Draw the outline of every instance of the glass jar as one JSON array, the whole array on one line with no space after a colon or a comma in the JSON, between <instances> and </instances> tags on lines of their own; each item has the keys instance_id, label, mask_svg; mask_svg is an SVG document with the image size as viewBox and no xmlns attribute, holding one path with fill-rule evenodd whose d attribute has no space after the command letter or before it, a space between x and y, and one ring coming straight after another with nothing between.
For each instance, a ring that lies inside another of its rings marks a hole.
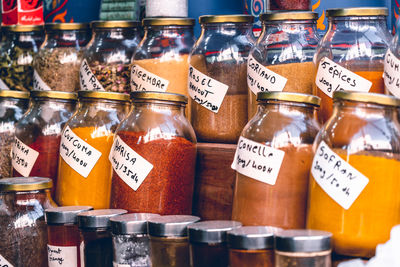
<instances>
[{"instance_id":1,"label":"glass jar","mask_svg":"<svg viewBox=\"0 0 400 267\"><path fill-rule=\"evenodd\" d=\"M200 220L199 217L187 215L168 215L157 218L153 218L148 223L148 232L150 236L150 241L151 249L150 251L152 266L157 267L186 267L190 266L189 245L187 233L187 226Z\"/></svg>"},{"instance_id":2,"label":"glass jar","mask_svg":"<svg viewBox=\"0 0 400 267\"><path fill-rule=\"evenodd\" d=\"M158 214L144 213L134 213L132 214L128 214L116 216L110 219L112 229L113 251L113 262L114 266L135 267L151 267L150 252L150 246L147 225L149 220L160 217Z\"/></svg>"},{"instance_id":3,"label":"glass jar","mask_svg":"<svg viewBox=\"0 0 400 267\"><path fill-rule=\"evenodd\" d=\"M315 71L313 63L313 59L319 40L316 25L318 14L314 12L301 11L285 12L281 11L261 14L260 19L263 24L263 31L255 46L251 50L247 65L248 71L247 81L249 98L248 107L248 114L249 118L253 117L257 110L256 93L266 91L276 91L295 92L309 94L313 94L313 87Z\"/></svg>"},{"instance_id":4,"label":"glass jar","mask_svg":"<svg viewBox=\"0 0 400 267\"><path fill-rule=\"evenodd\" d=\"M127 213L127 211L122 209L100 209L98 210L86 211L78 214L78 222L82 243L80 248L83 255L83 266L88 267L109 267L113 266L112 247L111 227L110 218Z\"/></svg>"},{"instance_id":5,"label":"glass jar","mask_svg":"<svg viewBox=\"0 0 400 267\"><path fill-rule=\"evenodd\" d=\"M73 92L79 90L79 71L82 61L83 52L82 51L83 47L86 46L90 39L90 24L86 23L51 23L45 25L47 36L45 41L39 51L35 56L33 62L34 73L33 80L33 84L34 90L51 90Z\"/></svg>"},{"instance_id":6,"label":"glass jar","mask_svg":"<svg viewBox=\"0 0 400 267\"><path fill-rule=\"evenodd\" d=\"M346 9L331 9L326 12L329 23L328 31L322 39L318 46L314 60L317 72L314 87L314 94L321 98L321 108L319 113L319 117L324 123L328 120L332 114L333 104L332 96L334 91L339 90L356 91L378 93L384 93L384 83L383 78L384 62L384 58L391 39L391 36L387 28L386 18L388 14L387 8L348 8Z\"/></svg>"},{"instance_id":7,"label":"glass jar","mask_svg":"<svg viewBox=\"0 0 400 267\"><path fill-rule=\"evenodd\" d=\"M1 262L3 266L13 266L17 267L32 266L42 267L47 266L47 232L45 220L45 209L54 207L55 205L50 196L50 189L52 185L51 179L34 177L35 178L8 178L0 179L0 241L0 248Z\"/></svg>"},{"instance_id":8,"label":"glass jar","mask_svg":"<svg viewBox=\"0 0 400 267\"><path fill-rule=\"evenodd\" d=\"M12 156L13 176L18 177L22 176L26 177L31 176L37 176L50 178L53 180L52 197L54 197L55 190L57 183L58 160L60 152L60 148L61 132L65 124L71 117L75 111L77 96L75 93L67 92L45 91L31 91L31 104L29 109L15 126L15 142L12 148ZM29 150L28 154L23 153Z\"/></svg>"},{"instance_id":9,"label":"glass jar","mask_svg":"<svg viewBox=\"0 0 400 267\"><path fill-rule=\"evenodd\" d=\"M398 108L400 104L400 100L392 97L376 94L340 91L334 93L334 106L333 115L321 130L314 143L314 157L311 172L308 207L307 228L329 231L333 233L333 241L335 254L360 257L372 257L375 253L376 246L389 240L391 228L400 223L400 214L392 211L400 210L400 198L398 191L400 184L400 129Z\"/></svg>"},{"instance_id":10,"label":"glass jar","mask_svg":"<svg viewBox=\"0 0 400 267\"><path fill-rule=\"evenodd\" d=\"M259 92L258 97L259 105L257 114L251 119L244 129L240 137L232 166L236 171L236 182L234 192L232 219L241 222L245 225L267 225L285 228L305 228L309 171L311 166L313 156L312 145L315 137L319 130L316 114L320 102L319 98L311 95L286 92Z\"/></svg>"},{"instance_id":11,"label":"glass jar","mask_svg":"<svg viewBox=\"0 0 400 267\"><path fill-rule=\"evenodd\" d=\"M122 92L127 93L131 91L130 86L130 64L132 56L140 40L139 22L129 21L98 21L92 23L93 32L92 39L86 47L84 52L82 65L80 71L80 80L81 90L86 90L118 92Z\"/></svg>"},{"instance_id":12,"label":"glass jar","mask_svg":"<svg viewBox=\"0 0 400 267\"><path fill-rule=\"evenodd\" d=\"M93 208L89 206L63 206L65 207L50 208L45 211L45 217L47 225L48 239L47 247L48 251L48 267L71 266L82 267L80 260L80 236L77 221L77 215L82 212L92 210Z\"/></svg>"},{"instance_id":13,"label":"glass jar","mask_svg":"<svg viewBox=\"0 0 400 267\"><path fill-rule=\"evenodd\" d=\"M399 21L396 22L396 29L393 25L394 36L388 49L385 56L384 65L384 83L386 92L399 98L400 96L400 80L398 76L400 61L400 26Z\"/></svg>"},{"instance_id":14,"label":"glass jar","mask_svg":"<svg viewBox=\"0 0 400 267\"><path fill-rule=\"evenodd\" d=\"M96 209L109 207L110 203L111 179L112 171L110 162L108 158L113 141L115 131L117 127L129 110L129 95L122 93L109 92L79 91L78 94L80 105L78 110L66 124L61 137L58 177L58 185L56 189L56 201L61 205L88 205L92 206Z\"/></svg>"},{"instance_id":15,"label":"glass jar","mask_svg":"<svg viewBox=\"0 0 400 267\"><path fill-rule=\"evenodd\" d=\"M231 230L239 228L242 224L240 222L230 221L219 221L205 221L194 223L188 226L188 233L190 245L190 267L228 267L229 263L229 257L227 245L227 232Z\"/></svg>"},{"instance_id":16,"label":"glass jar","mask_svg":"<svg viewBox=\"0 0 400 267\"><path fill-rule=\"evenodd\" d=\"M196 137L190 124L184 115L184 109L188 99L183 95L161 92L138 92L131 92L133 108L127 117L118 127L110 157L113 167L111 207L124 208L131 212L145 212L166 215L191 214L194 182L196 154Z\"/></svg>"},{"instance_id":17,"label":"glass jar","mask_svg":"<svg viewBox=\"0 0 400 267\"><path fill-rule=\"evenodd\" d=\"M32 63L34 55L38 52L39 48L44 40L44 30L43 26L35 25L15 25L11 26L2 26L3 32L2 42L0 48L0 82L4 88L1 89L24 91L31 91L33 88L33 70Z\"/></svg>"},{"instance_id":18,"label":"glass jar","mask_svg":"<svg viewBox=\"0 0 400 267\"><path fill-rule=\"evenodd\" d=\"M246 68L248 55L253 45L252 23L254 18L248 15L227 15L223 16L201 16L199 20L202 27L202 32L191 52L189 59L189 76L188 89L192 104L191 109L192 123L199 141L204 142L236 143L241 131L247 122L247 103Z\"/></svg>"},{"instance_id":19,"label":"glass jar","mask_svg":"<svg viewBox=\"0 0 400 267\"><path fill-rule=\"evenodd\" d=\"M275 237L275 267L331 267L331 238L332 234L328 232L312 230L298 230L288 230L277 233Z\"/></svg>"},{"instance_id":20,"label":"glass jar","mask_svg":"<svg viewBox=\"0 0 400 267\"><path fill-rule=\"evenodd\" d=\"M8 177L12 177L11 150L12 146L14 142L15 134L15 123L21 118L28 108L29 104L29 92L24 92L5 90L0 90L0 163L0 178Z\"/></svg>"}]
</instances>

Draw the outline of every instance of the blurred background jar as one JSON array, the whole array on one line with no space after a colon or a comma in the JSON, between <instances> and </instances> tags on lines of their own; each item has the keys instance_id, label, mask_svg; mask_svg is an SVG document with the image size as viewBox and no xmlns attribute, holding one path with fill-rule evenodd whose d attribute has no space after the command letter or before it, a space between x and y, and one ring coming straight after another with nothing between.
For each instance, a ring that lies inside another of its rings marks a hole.
<instances>
[{"instance_id":1,"label":"blurred background jar","mask_svg":"<svg viewBox=\"0 0 400 267\"><path fill-rule=\"evenodd\" d=\"M289 0L271 0L269 4L269 9L274 10L309 10L310 8L310 0L295 0L297 1Z\"/></svg>"},{"instance_id":2,"label":"blurred background jar","mask_svg":"<svg viewBox=\"0 0 400 267\"><path fill-rule=\"evenodd\" d=\"M384 63L384 83L386 92L399 98L400 96L400 80L398 76L399 71L400 59L400 30L399 25L400 27L399 21L397 21L394 36L386 53Z\"/></svg>"}]
</instances>

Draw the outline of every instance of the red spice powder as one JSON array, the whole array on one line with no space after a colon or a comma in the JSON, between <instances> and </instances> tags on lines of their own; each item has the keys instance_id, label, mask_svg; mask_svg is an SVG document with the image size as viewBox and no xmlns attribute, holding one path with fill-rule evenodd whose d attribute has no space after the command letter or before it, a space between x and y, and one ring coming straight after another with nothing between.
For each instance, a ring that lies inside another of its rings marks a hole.
<instances>
[{"instance_id":1,"label":"red spice powder","mask_svg":"<svg viewBox=\"0 0 400 267\"><path fill-rule=\"evenodd\" d=\"M181 137L171 137L174 139L161 139L145 142L143 136L146 134L142 132L136 133L123 131L116 134L136 152L152 164L153 168L136 192L131 188L113 171L111 198L111 208L120 208L128 210L130 212L142 212L155 213L163 215L169 214L173 215L184 214L191 214L192 210L192 202L195 170L196 148L195 144Z\"/></svg>"}]
</instances>

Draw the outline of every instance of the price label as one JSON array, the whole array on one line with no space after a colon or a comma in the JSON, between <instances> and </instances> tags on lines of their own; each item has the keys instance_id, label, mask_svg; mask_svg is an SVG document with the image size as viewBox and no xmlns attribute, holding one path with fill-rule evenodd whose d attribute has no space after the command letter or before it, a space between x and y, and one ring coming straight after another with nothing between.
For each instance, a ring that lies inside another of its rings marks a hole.
<instances>
[{"instance_id":1,"label":"price label","mask_svg":"<svg viewBox=\"0 0 400 267\"><path fill-rule=\"evenodd\" d=\"M327 95L332 98L335 91L342 90L348 91L369 92L369 91L373 83L366 79L350 71L334 62L326 57L321 59L318 69L315 82L319 89Z\"/></svg>"},{"instance_id":2,"label":"price label","mask_svg":"<svg viewBox=\"0 0 400 267\"><path fill-rule=\"evenodd\" d=\"M225 96L229 86L218 81L202 73L190 65L189 68L189 75L188 84L189 94L192 99L196 102L202 106L215 113L218 112L221 105Z\"/></svg>"},{"instance_id":3,"label":"price label","mask_svg":"<svg viewBox=\"0 0 400 267\"><path fill-rule=\"evenodd\" d=\"M96 91L105 91L105 90L101 84L91 70L85 58L82 62L79 75L80 75L80 80L81 90Z\"/></svg>"},{"instance_id":4,"label":"price label","mask_svg":"<svg viewBox=\"0 0 400 267\"><path fill-rule=\"evenodd\" d=\"M390 49L389 48L385 56L384 69L384 82L387 89L395 96L399 98L400 96L400 60L392 53Z\"/></svg>"},{"instance_id":5,"label":"price label","mask_svg":"<svg viewBox=\"0 0 400 267\"><path fill-rule=\"evenodd\" d=\"M231 168L242 174L267 184L274 185L278 176L280 168L284 158L285 152L248 139L241 136L239 139L233 162Z\"/></svg>"},{"instance_id":6,"label":"price label","mask_svg":"<svg viewBox=\"0 0 400 267\"><path fill-rule=\"evenodd\" d=\"M10 90L8 86L6 85L2 79L0 79L0 90Z\"/></svg>"},{"instance_id":7,"label":"price label","mask_svg":"<svg viewBox=\"0 0 400 267\"><path fill-rule=\"evenodd\" d=\"M324 191L335 201L346 210L350 208L353 203L361 193L370 180L362 174L328 147L326 143L322 141L319 145L313 160L311 172L315 180Z\"/></svg>"},{"instance_id":8,"label":"price label","mask_svg":"<svg viewBox=\"0 0 400 267\"><path fill-rule=\"evenodd\" d=\"M102 154L102 153L93 147L78 136L67 126L62 134L60 146L60 155L67 164L82 176L86 178L89 174L95 165Z\"/></svg>"},{"instance_id":9,"label":"price label","mask_svg":"<svg viewBox=\"0 0 400 267\"><path fill-rule=\"evenodd\" d=\"M57 267L61 266L70 267L77 267L77 259L78 261L77 255L78 247L72 246L54 246L48 245L48 266L51 267Z\"/></svg>"},{"instance_id":10,"label":"price label","mask_svg":"<svg viewBox=\"0 0 400 267\"><path fill-rule=\"evenodd\" d=\"M0 256L0 267L15 267L10 263L1 255Z\"/></svg>"},{"instance_id":11,"label":"price label","mask_svg":"<svg viewBox=\"0 0 400 267\"><path fill-rule=\"evenodd\" d=\"M134 64L131 69L131 89L134 91L152 91L165 92L167 89L169 82L169 81L160 77L155 74L150 72L143 68L138 65Z\"/></svg>"},{"instance_id":12,"label":"price label","mask_svg":"<svg viewBox=\"0 0 400 267\"><path fill-rule=\"evenodd\" d=\"M116 136L112 147L109 155L109 159L115 172L116 172L121 179L135 191L138 189L152 169L153 165L137 153L132 149L118 136Z\"/></svg>"},{"instance_id":13,"label":"price label","mask_svg":"<svg viewBox=\"0 0 400 267\"><path fill-rule=\"evenodd\" d=\"M45 83L37 72L38 71L34 70L33 81L33 86L34 90L45 91L51 91L51 88Z\"/></svg>"},{"instance_id":14,"label":"price label","mask_svg":"<svg viewBox=\"0 0 400 267\"><path fill-rule=\"evenodd\" d=\"M20 140L16 137L15 136L14 142L11 153L12 163L13 168L25 177L28 177L39 155L39 152L38 152L26 145Z\"/></svg>"}]
</instances>

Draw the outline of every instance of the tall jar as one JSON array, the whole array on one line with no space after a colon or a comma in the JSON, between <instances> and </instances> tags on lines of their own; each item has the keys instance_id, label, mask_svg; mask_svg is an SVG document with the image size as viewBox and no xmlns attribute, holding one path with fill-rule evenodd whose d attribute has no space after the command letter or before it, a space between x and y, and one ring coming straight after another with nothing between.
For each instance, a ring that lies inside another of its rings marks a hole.
<instances>
[{"instance_id":1,"label":"tall jar","mask_svg":"<svg viewBox=\"0 0 400 267\"><path fill-rule=\"evenodd\" d=\"M276 91L295 92L309 94L313 94L313 85L315 72L313 63L313 59L319 40L316 25L318 14L314 12L304 11L283 12L282 11L261 14L260 19L263 24L263 31L255 46L251 49L247 67L247 81L249 98L248 107L248 114L249 118L253 117L257 110L256 94L259 92Z\"/></svg>"},{"instance_id":2,"label":"tall jar","mask_svg":"<svg viewBox=\"0 0 400 267\"><path fill-rule=\"evenodd\" d=\"M400 214L394 211L400 210L400 198L398 191L400 184L400 126L398 121L400 100L393 97L375 94L339 91L334 93L334 106L333 115L321 130L315 140L313 149L315 153L311 170L307 227L313 229L325 230L333 233L333 243L335 252L340 255L363 257L372 257L375 253L376 246L389 240L391 228L400 223Z\"/></svg>"},{"instance_id":3,"label":"tall jar","mask_svg":"<svg viewBox=\"0 0 400 267\"><path fill-rule=\"evenodd\" d=\"M313 156L312 145L319 130L319 125L316 117L320 99L314 96L305 94L284 92L259 92L258 97L259 104L257 113L244 128L240 137L232 166L236 171L236 182L234 192L232 219L241 222L245 225L268 225L283 228L305 228L309 171Z\"/></svg>"},{"instance_id":4,"label":"tall jar","mask_svg":"<svg viewBox=\"0 0 400 267\"><path fill-rule=\"evenodd\" d=\"M15 141L12 147L12 155L13 177L20 177L37 176L51 178L53 181L52 196L54 197L55 190L57 183L58 160L60 152L60 143L62 130L65 124L71 117L75 110L77 99L77 94L70 92L42 91L31 91L31 104L29 109L15 126Z\"/></svg>"},{"instance_id":5,"label":"tall jar","mask_svg":"<svg viewBox=\"0 0 400 267\"><path fill-rule=\"evenodd\" d=\"M329 23L329 27L327 32L319 44L314 60L316 71L314 90L314 94L321 98L321 108L319 114L319 119L325 122L329 119L332 114L333 108L333 92L339 90L379 93L384 94L384 82L383 78L384 62L384 58L391 39L391 36L387 28L386 18L388 14L387 8L348 8L346 9L331 9L326 12Z\"/></svg>"},{"instance_id":6,"label":"tall jar","mask_svg":"<svg viewBox=\"0 0 400 267\"><path fill-rule=\"evenodd\" d=\"M247 122L247 104L246 67L248 55L253 45L252 24L254 17L247 15L225 15L223 16L202 16L198 19L202 27L202 32L189 56L189 76L188 89L192 104L191 109L192 123L199 141L203 142L236 143L241 131Z\"/></svg>"},{"instance_id":7,"label":"tall jar","mask_svg":"<svg viewBox=\"0 0 400 267\"><path fill-rule=\"evenodd\" d=\"M90 40L90 24L86 23L51 23L45 25L47 37L41 48L34 58L33 63L34 72L33 81L34 90L51 90L73 92L79 90L79 70L81 65L83 53L83 49Z\"/></svg>"},{"instance_id":8,"label":"tall jar","mask_svg":"<svg viewBox=\"0 0 400 267\"><path fill-rule=\"evenodd\" d=\"M108 159L111 147L113 143L114 133L117 127L129 110L129 95L122 93L108 92L80 91L78 93L80 104L79 109L67 123L63 130L61 138L58 177L58 185L56 189L56 200L59 205L89 205L96 209L104 208L108 208L110 203L111 179L112 170L110 161Z\"/></svg>"},{"instance_id":9,"label":"tall jar","mask_svg":"<svg viewBox=\"0 0 400 267\"><path fill-rule=\"evenodd\" d=\"M131 59L136 48L140 40L139 22L129 21L97 21L92 23L93 32L91 40L85 49L82 63L80 71L80 86L81 90L97 91L120 92L127 93L131 91L130 86L130 73Z\"/></svg>"},{"instance_id":10,"label":"tall jar","mask_svg":"<svg viewBox=\"0 0 400 267\"><path fill-rule=\"evenodd\" d=\"M110 156L113 168L111 207L125 209L131 212L141 212L172 215L179 214L191 214L193 193L196 155L196 137L192 127L184 115L184 109L188 99L184 95L160 92L132 92L133 109L127 117L119 126L117 130Z\"/></svg>"},{"instance_id":11,"label":"tall jar","mask_svg":"<svg viewBox=\"0 0 400 267\"><path fill-rule=\"evenodd\" d=\"M24 91L31 91L33 88L33 70L32 63L35 53L37 53L44 40L44 30L43 26L33 25L14 25L12 26L3 26L3 36L0 48L0 85L1 89Z\"/></svg>"},{"instance_id":12,"label":"tall jar","mask_svg":"<svg viewBox=\"0 0 400 267\"><path fill-rule=\"evenodd\" d=\"M23 92L7 90L0 90L0 163L0 178L8 177L12 177L11 153L11 149L14 142L15 132L15 123L21 118L28 108L29 104L29 92Z\"/></svg>"},{"instance_id":13,"label":"tall jar","mask_svg":"<svg viewBox=\"0 0 400 267\"><path fill-rule=\"evenodd\" d=\"M0 244L0 248L1 262L2 266L6 266L23 267L28 266L47 267L47 232L45 220L45 209L54 207L55 205L50 196L50 189L52 185L51 179L34 177L35 178L8 178L0 179Z\"/></svg>"}]
</instances>

